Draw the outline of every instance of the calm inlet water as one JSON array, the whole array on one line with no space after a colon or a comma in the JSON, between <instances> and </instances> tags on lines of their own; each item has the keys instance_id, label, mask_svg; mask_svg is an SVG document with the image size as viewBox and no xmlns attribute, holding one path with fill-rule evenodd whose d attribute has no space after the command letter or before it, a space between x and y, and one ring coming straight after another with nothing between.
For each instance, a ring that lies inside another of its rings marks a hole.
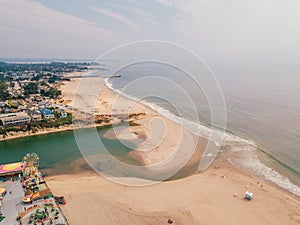
<instances>
[{"instance_id":1,"label":"calm inlet water","mask_svg":"<svg viewBox=\"0 0 300 225\"><path fill-rule=\"evenodd\" d=\"M36 152L40 157L40 168L45 170L52 168L51 173L55 174L60 173L71 173L72 167L68 166L72 162L82 158L82 156L79 150L74 136L73 131L63 131L65 132L51 133L51 134L28 137L0 142L0 164L21 161L24 155L29 152ZM121 157L125 160L132 161L127 155L131 150L117 140L103 138L103 134L110 128L106 128L97 128L98 133L104 146L111 152L111 154L117 157ZM92 138L94 131L94 129L84 129L79 131L82 139L80 139L86 141L83 143L90 155L97 155L103 152Z\"/></svg>"}]
</instances>

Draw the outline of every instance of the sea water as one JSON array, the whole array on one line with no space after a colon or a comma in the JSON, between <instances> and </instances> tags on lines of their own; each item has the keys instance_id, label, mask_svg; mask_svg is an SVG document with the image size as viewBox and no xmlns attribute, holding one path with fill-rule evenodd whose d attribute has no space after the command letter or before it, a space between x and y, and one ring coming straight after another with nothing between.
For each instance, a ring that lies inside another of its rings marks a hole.
<instances>
[{"instance_id":1,"label":"sea water","mask_svg":"<svg viewBox=\"0 0 300 225\"><path fill-rule=\"evenodd\" d=\"M275 183L279 186L288 190L300 196L300 112L300 76L300 67L285 65L265 65L261 66L237 65L213 65L211 66L224 94L227 115L226 132L222 150L223 154L232 163L259 177ZM175 122L182 123L191 130L198 131L200 136L208 137L212 129L217 129L211 125L211 111L207 97L193 82L188 75L176 68L163 64L151 62L143 62L126 67L116 72L122 77L109 79L106 83L113 89L137 100L141 100L162 114ZM185 90L191 98L197 110L197 116L193 111L191 104L182 97ZM156 77L166 79L177 84L184 90L178 89L173 85L169 85Z\"/></svg>"},{"instance_id":2,"label":"sea water","mask_svg":"<svg viewBox=\"0 0 300 225\"><path fill-rule=\"evenodd\" d=\"M225 139L222 145L221 152L228 160L255 175L272 182L300 196L300 115L300 76L299 78L300 68L294 65L265 65L261 66L237 65L210 65L214 72L223 92L226 103L227 118ZM153 63L141 63L130 66L118 71L121 77L107 80L111 88L128 96L137 99L149 93L153 93L142 101L175 122L180 123L201 136L209 137L212 129L216 129L211 126L211 112L205 93L201 93L189 78L183 72L169 66ZM52 168L59 168L52 173L58 173L63 166L82 157L72 131L66 131L58 133L23 138L0 142L0 164L5 163L20 161L26 152L36 152L41 156L41 169ZM134 81L141 78L149 76L166 78L178 84L192 97L197 110L197 115L193 112L193 108L182 97L181 93L176 90L166 89L164 82L157 82L157 79L149 79L142 85L131 85L135 88L125 88ZM117 140L111 140L103 137L106 128L98 130L100 137L114 155L130 160L127 154L130 150ZM84 129L81 134L86 136L86 145L91 154L97 154L97 146L93 146L93 142L89 141L89 129ZM108 76L105 71L92 70L91 74L98 76ZM67 167L65 172L69 172Z\"/></svg>"}]
</instances>

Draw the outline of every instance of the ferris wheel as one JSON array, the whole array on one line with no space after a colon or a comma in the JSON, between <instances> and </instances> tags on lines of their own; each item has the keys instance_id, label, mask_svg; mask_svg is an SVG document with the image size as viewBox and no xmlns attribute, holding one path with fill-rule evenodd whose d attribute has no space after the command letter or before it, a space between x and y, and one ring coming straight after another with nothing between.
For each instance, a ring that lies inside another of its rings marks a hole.
<instances>
[{"instance_id":1,"label":"ferris wheel","mask_svg":"<svg viewBox=\"0 0 300 225\"><path fill-rule=\"evenodd\" d=\"M26 163L26 167L33 167L38 168L39 166L39 156L35 153L27 153L23 158L23 163Z\"/></svg>"}]
</instances>

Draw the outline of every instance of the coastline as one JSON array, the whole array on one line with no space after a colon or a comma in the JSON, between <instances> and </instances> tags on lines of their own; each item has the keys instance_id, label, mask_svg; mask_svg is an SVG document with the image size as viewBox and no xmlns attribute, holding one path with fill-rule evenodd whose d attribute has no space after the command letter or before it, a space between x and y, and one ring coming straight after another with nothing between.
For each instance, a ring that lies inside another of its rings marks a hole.
<instances>
[{"instance_id":1,"label":"coastline","mask_svg":"<svg viewBox=\"0 0 300 225\"><path fill-rule=\"evenodd\" d=\"M219 159L205 171L182 179L164 182L151 186L140 188L122 186L108 181L96 174L78 172L73 175L61 175L50 177L48 182L55 192L66 195L70 202L63 210L70 219L71 224L82 224L81 218L91 210L96 211L95 215L91 216L88 224L97 224L100 220L107 224L164 224L170 216L177 224L257 224L298 224L300 220L300 209L299 198L294 199L294 195L272 183L262 181L236 168L224 159ZM136 112L146 112L153 116L136 121L137 125L116 133L116 137L133 140L140 134L146 138L155 135L149 140L152 145L157 144L155 134L160 135L160 130L164 130L159 122L151 127L149 125L155 119L161 120L170 133L165 137L163 142L158 143L160 148L155 151L146 152L134 151L130 156L146 165L151 165L161 160L172 152L172 147L178 138L180 132L179 125L154 111L150 107L138 103L132 110ZM115 100L115 96L120 94L114 92L105 86L101 92L97 106L99 111L106 112L112 110L112 104ZM115 112L125 110L130 101L123 96L118 96L124 104L119 104ZM243 196L248 189L255 194L255 199L250 202L244 201ZM71 88L67 85L62 88L70 99L66 101L72 102ZM199 160L203 146L198 149L198 156L193 156L192 160ZM79 202L81 207L88 211L78 213ZM70 190L73 185L77 186L81 191ZM79 82L73 80L71 86L74 90L74 83ZM129 132L134 135L121 136ZM189 132L184 131L186 136L190 137ZM282 215L277 214L279 208ZM236 192L238 197L233 197ZM88 199L82 203L82 199Z\"/></svg>"},{"instance_id":2,"label":"coastline","mask_svg":"<svg viewBox=\"0 0 300 225\"><path fill-rule=\"evenodd\" d=\"M69 203L61 208L71 224L98 224L100 220L106 224L165 224L168 218L172 218L176 224L236 224L300 224L300 209L299 198L287 191L271 183L259 180L229 164L226 159L217 159L206 171L181 179L164 182L154 185L141 188L122 186L108 181L96 174L78 169L75 174L50 176L46 178L48 184L56 195L64 195ZM143 145L137 151L133 151L130 156L146 165L152 165L164 159L173 152L174 147L183 136L182 146L193 144L199 144L198 139L195 140L189 131L182 131L179 125L156 112L148 106L138 103L129 110L133 113L146 112L147 117L139 118L132 118L131 122L138 124L127 128L124 132L133 134L128 136L116 133L117 138L134 140L140 137L148 141ZM119 103L115 109L113 105L117 95L105 85L96 103L96 114L107 114L111 112L118 114L128 110L128 105L132 105L132 100L119 95ZM61 86L64 103L72 106L79 78L72 78L71 81L64 82ZM201 144L197 149L197 155L193 155L189 163L197 162L205 145L204 139L200 139ZM253 192L255 196L251 202L243 200L244 194L247 190ZM154 151L140 152L143 148L152 148L157 147ZM158 137L166 133L163 140ZM65 130L55 130L51 132L59 132ZM174 163L181 163L175 159ZM86 215L90 216L87 222ZM96 212L91 215L91 211Z\"/></svg>"},{"instance_id":3,"label":"coastline","mask_svg":"<svg viewBox=\"0 0 300 225\"><path fill-rule=\"evenodd\" d=\"M4 141L9 140L34 136L41 135L46 135L51 133L55 133L59 132L76 130L81 129L85 129L98 127L102 127L110 125L114 125L123 122L117 118L111 118L107 122L107 117L110 113L110 111L106 109L105 113L100 114L96 114L94 118L95 123L92 123L85 118L80 115L83 112L72 110L74 114L78 114L81 120L83 117L83 123L85 123L88 125L82 125L77 126L73 124L63 125L59 127L43 128L39 129L35 132L29 131L10 131L6 137L0 135L0 141ZM59 88L63 91L62 95L62 99L58 99L55 101L59 101L63 100L65 104L71 107L73 106L73 101L75 94L76 88L78 84L76 77L81 77L84 72L75 72L73 73L66 74L65 78L72 77L70 81L63 81L58 84ZM143 117L143 115L133 115L136 113L129 114L129 118L122 118L128 122L132 122L139 119ZM102 116L106 117L105 119L101 118ZM96 122L102 119L104 121ZM69 88L72 93L69 93ZM122 116L122 112L120 112L121 117ZM119 115L114 114L118 117ZM69 85L64 85L67 83ZM66 87L65 88L60 87Z\"/></svg>"},{"instance_id":4,"label":"coastline","mask_svg":"<svg viewBox=\"0 0 300 225\"><path fill-rule=\"evenodd\" d=\"M44 130L40 130L34 133L26 132L15 132L13 135L5 137L6 138L0 137L0 141L4 141L16 139L28 137L42 135L48 135L46 134L61 132L66 131L70 131L74 129L72 125L68 125L63 127L57 128L47 128Z\"/></svg>"},{"instance_id":5,"label":"coastline","mask_svg":"<svg viewBox=\"0 0 300 225\"><path fill-rule=\"evenodd\" d=\"M34 136L45 135L53 133L57 133L66 131L70 131L84 129L94 128L99 127L103 127L117 124L121 122L122 121L112 122L114 121L107 123L102 123L93 125L89 125L77 127L76 126L75 128L73 124L67 125L62 126L58 128L49 128L39 129L37 132L33 133L28 131L24 132L23 131L15 132L12 134L4 138L2 137L0 137L0 141L4 141L16 139L29 137Z\"/></svg>"},{"instance_id":6,"label":"coastline","mask_svg":"<svg viewBox=\"0 0 300 225\"><path fill-rule=\"evenodd\" d=\"M60 86L63 94L63 102L74 108L75 96L82 101L76 102L76 108L77 108L84 112L90 112L90 107L86 102L91 102L95 104L94 108L92 110L95 115L108 114L116 115L121 114L126 114L131 115L144 113L144 116L131 117L128 121L136 124L136 126L128 126L128 131L138 137L145 137L145 141L129 154L131 157L136 160L147 166L156 164L169 155L174 151L174 147L178 144L181 146L187 146L191 149L198 144L198 137L196 137L189 131L183 128L176 123L168 119L164 116L155 111L150 107L141 102L137 102L111 90L106 84L105 79L107 78L92 77L82 78L80 74L77 75L78 79L72 73L70 81L65 82ZM95 93L97 101L88 99L89 96L84 96L84 93ZM81 79L84 79L85 84L79 87ZM177 155L180 163L179 155L185 154L181 151ZM145 151L145 149L156 149L153 151ZM100 88L102 92L98 93ZM92 89L94 85L96 89ZM77 88L81 88L78 92Z\"/></svg>"},{"instance_id":7,"label":"coastline","mask_svg":"<svg viewBox=\"0 0 300 225\"><path fill-rule=\"evenodd\" d=\"M227 148L228 146L232 147L231 150L220 149L219 155L220 153L223 158L227 158L227 160L232 166L241 170L245 173L264 181L293 195L300 197L300 187L298 182L294 183L296 174L291 174L292 170L287 173L286 168L278 168L279 164L270 166L266 164L267 160L270 160L270 156L257 146L255 142L244 137L235 134L229 130L225 130L223 144ZM140 102L156 112L167 120L175 122L177 125L180 124L187 129L193 134L205 141L209 140L212 132L208 124L199 124L184 118L180 118L167 110L161 107L143 100ZM135 97L125 94L117 89L114 89L108 78L104 80L106 85L113 93L121 95L134 101L141 101ZM214 128L218 131L218 127Z\"/></svg>"}]
</instances>

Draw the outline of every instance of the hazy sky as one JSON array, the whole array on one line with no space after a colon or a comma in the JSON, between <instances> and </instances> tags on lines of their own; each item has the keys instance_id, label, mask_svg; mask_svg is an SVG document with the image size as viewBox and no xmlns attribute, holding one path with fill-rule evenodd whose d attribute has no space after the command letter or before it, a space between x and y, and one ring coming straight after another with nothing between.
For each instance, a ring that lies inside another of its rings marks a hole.
<instances>
[{"instance_id":1,"label":"hazy sky","mask_svg":"<svg viewBox=\"0 0 300 225\"><path fill-rule=\"evenodd\" d=\"M101 55L106 51L118 45L134 41L148 39L155 39L175 42L189 48L208 61L252 61L289 62L296 63L300 57L300 1L296 0L191 0L114 0L39 0L0 0L0 57L48 57L71 58L95 58Z\"/></svg>"}]
</instances>

